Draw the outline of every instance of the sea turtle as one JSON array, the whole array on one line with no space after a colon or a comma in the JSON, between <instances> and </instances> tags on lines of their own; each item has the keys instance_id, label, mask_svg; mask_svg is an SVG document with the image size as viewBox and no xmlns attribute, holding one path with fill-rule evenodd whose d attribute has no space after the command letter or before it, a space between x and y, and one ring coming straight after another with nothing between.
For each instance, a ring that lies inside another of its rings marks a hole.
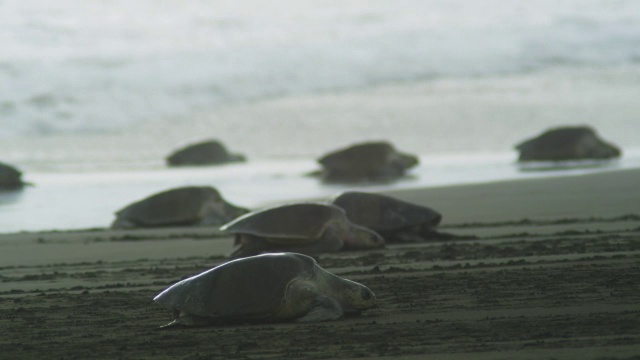
<instances>
[{"instance_id":1,"label":"sea turtle","mask_svg":"<svg viewBox=\"0 0 640 360\"><path fill-rule=\"evenodd\" d=\"M562 127L551 129L536 137L520 143L515 147L520 151L519 162L534 161L557 161L576 160L599 159L608 159L618 157L621 155L620 149L613 145L606 142L599 138L594 130L587 126L578 126L574 127Z\"/></svg>"},{"instance_id":2,"label":"sea turtle","mask_svg":"<svg viewBox=\"0 0 640 360\"><path fill-rule=\"evenodd\" d=\"M242 155L229 153L225 147L217 140L210 140L186 146L176 151L166 158L167 164L170 166L186 166L209 165L214 165L235 162L240 162L245 161L245 157Z\"/></svg>"},{"instance_id":3,"label":"sea turtle","mask_svg":"<svg viewBox=\"0 0 640 360\"><path fill-rule=\"evenodd\" d=\"M150 196L139 201L135 202L116 212L116 218L111 228L161 227L168 226L213 225L221 225L249 211L226 202L215 188L208 186L189 186L167 190Z\"/></svg>"},{"instance_id":4,"label":"sea turtle","mask_svg":"<svg viewBox=\"0 0 640 360\"><path fill-rule=\"evenodd\" d=\"M277 206L249 213L242 216L221 227L222 231L235 234L235 243L238 247L231 256L237 257L253 255L264 252L279 251L291 251L309 254L338 251L342 249L363 249L376 248L384 246L384 241L380 235L366 228L354 224L347 219L344 210L335 206L319 203L296 203Z\"/></svg>"},{"instance_id":5,"label":"sea turtle","mask_svg":"<svg viewBox=\"0 0 640 360\"><path fill-rule=\"evenodd\" d=\"M319 173L325 182L340 182L344 183L357 182L387 182L395 180L405 175L406 170L418 164L418 159L416 156L398 152L390 143L384 141L368 142L353 145L347 148L338 150L322 156L318 161L324 169Z\"/></svg>"},{"instance_id":6,"label":"sea turtle","mask_svg":"<svg viewBox=\"0 0 640 360\"><path fill-rule=\"evenodd\" d=\"M371 229L382 235L387 242L410 242L423 241L427 239L440 238L439 234L434 229L442 219L442 215L431 208L414 204L392 197L374 193L349 191L338 195L332 199L331 203L345 210L347 217L354 223Z\"/></svg>"},{"instance_id":7,"label":"sea turtle","mask_svg":"<svg viewBox=\"0 0 640 360\"><path fill-rule=\"evenodd\" d=\"M320 267L312 257L295 253L271 253L233 260L199 274L176 283L155 297L154 301L167 308L173 310L174 321L163 327L180 325L193 326L245 322L281 322L285 321L314 322L340 319L344 314L359 313L376 305L376 298L373 292L363 285L334 275Z\"/></svg>"},{"instance_id":8,"label":"sea turtle","mask_svg":"<svg viewBox=\"0 0 640 360\"><path fill-rule=\"evenodd\" d=\"M22 181L22 173L14 167L8 164L0 162L0 191L5 190L17 190L21 189L26 185L30 184Z\"/></svg>"}]
</instances>

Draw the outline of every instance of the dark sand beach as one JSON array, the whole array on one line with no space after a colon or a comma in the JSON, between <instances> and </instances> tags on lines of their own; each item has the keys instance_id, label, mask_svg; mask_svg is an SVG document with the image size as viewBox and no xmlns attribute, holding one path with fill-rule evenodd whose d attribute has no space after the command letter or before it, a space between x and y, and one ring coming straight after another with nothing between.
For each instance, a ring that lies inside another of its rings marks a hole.
<instances>
[{"instance_id":1,"label":"dark sand beach","mask_svg":"<svg viewBox=\"0 0 640 360\"><path fill-rule=\"evenodd\" d=\"M115 359L272 359L379 358L489 359L640 359L640 169L585 175L473 185L396 191L392 195L439 210L445 216L440 230L459 235L474 235L476 239L392 245L380 250L323 254L317 257L319 264L332 272L367 285L377 294L379 306L358 316L332 322L309 324L268 324L161 330L157 327L170 321L171 312L152 302L153 296L174 282L224 262L224 255L232 250L232 240L211 228L181 228L129 231L104 230L6 234L0 240L0 359L81 359L92 358Z\"/></svg>"}]
</instances>

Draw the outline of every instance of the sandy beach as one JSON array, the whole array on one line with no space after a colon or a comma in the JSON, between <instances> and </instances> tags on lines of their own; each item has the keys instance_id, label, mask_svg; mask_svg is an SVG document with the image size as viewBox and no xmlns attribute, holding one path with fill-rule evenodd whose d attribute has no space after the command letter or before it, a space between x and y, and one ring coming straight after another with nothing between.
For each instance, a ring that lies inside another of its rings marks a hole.
<instances>
[{"instance_id":1,"label":"sandy beach","mask_svg":"<svg viewBox=\"0 0 640 360\"><path fill-rule=\"evenodd\" d=\"M356 317L318 324L265 324L166 330L156 329L170 320L170 312L151 301L154 295L176 281L222 263L232 247L232 240L213 228L180 228L128 231L97 230L7 234L0 239L0 357L9 359L152 358L156 359L379 358L488 359L637 359L640 352L640 191L640 170L624 170L585 175L437 188L395 191L393 196L435 208L444 214L441 230L456 235L474 235L476 239L392 245L380 250L318 255L319 264L334 273L365 284L377 294L379 307Z\"/></svg>"}]
</instances>

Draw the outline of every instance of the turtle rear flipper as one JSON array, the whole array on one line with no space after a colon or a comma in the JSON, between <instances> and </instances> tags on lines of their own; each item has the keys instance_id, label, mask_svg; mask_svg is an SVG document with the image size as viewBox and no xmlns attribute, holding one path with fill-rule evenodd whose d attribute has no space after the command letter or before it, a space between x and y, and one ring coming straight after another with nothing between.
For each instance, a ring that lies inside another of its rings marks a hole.
<instances>
[{"instance_id":1,"label":"turtle rear flipper","mask_svg":"<svg viewBox=\"0 0 640 360\"><path fill-rule=\"evenodd\" d=\"M169 323L158 327L159 330L163 330L174 329L182 327L184 325L179 322L177 320L174 320Z\"/></svg>"},{"instance_id":2,"label":"turtle rear flipper","mask_svg":"<svg viewBox=\"0 0 640 360\"><path fill-rule=\"evenodd\" d=\"M204 317L198 316L191 314L180 313L180 312L176 310L179 314L174 320L169 323L165 325L160 326L159 329L172 329L185 327L189 327L206 326L212 323L211 319Z\"/></svg>"}]
</instances>

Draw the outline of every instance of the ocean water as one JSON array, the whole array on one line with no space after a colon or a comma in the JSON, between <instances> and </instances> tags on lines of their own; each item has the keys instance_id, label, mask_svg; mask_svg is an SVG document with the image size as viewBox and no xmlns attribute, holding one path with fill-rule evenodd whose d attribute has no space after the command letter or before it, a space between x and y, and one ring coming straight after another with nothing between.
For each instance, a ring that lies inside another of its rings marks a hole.
<instances>
[{"instance_id":1,"label":"ocean water","mask_svg":"<svg viewBox=\"0 0 640 360\"><path fill-rule=\"evenodd\" d=\"M422 162L408 179L391 186L370 189L443 185L640 167L640 19L640 2L633 0L526 0L303 1L244 1L98 0L90 1L0 0L0 160L18 166L35 186L18 193L0 195L0 232L108 227L115 210L154 192L181 185L206 184L218 187L224 196L240 205L254 207L285 200L328 196L346 187L324 185L301 175L318 167L313 160L327 151L363 140L390 139L399 149L420 155ZM606 165L559 171L525 171L516 165L513 145L545 129L564 124L589 124L625 151L622 159ZM249 163L215 168L165 169L163 159L170 151L191 141L219 138L233 151L247 154Z\"/></svg>"},{"instance_id":2,"label":"ocean water","mask_svg":"<svg viewBox=\"0 0 640 360\"><path fill-rule=\"evenodd\" d=\"M167 120L178 121L229 103L253 101L263 98L360 88L395 82L412 82L437 78L484 76L535 71L560 66L608 66L636 64L640 61L640 2L633 0L485 0L316 1L304 0L283 0L276 5L263 0L221 1L192 0L187 3L168 0L97 0L79 3L73 0L2 0L0 4L0 120L1 136L117 132L139 123Z\"/></svg>"}]
</instances>

